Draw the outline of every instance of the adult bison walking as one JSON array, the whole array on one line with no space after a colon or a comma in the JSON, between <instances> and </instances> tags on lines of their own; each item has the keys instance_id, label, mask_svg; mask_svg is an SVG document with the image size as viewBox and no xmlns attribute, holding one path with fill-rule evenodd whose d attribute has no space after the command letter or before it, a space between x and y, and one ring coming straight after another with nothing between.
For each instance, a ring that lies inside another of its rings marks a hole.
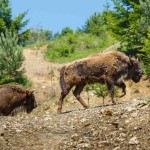
<instances>
[{"instance_id":1,"label":"adult bison walking","mask_svg":"<svg viewBox=\"0 0 150 150\"><path fill-rule=\"evenodd\" d=\"M95 54L95 55L82 59L76 61L66 65L60 70L60 77L61 95L58 104L58 113L61 113L63 100L73 86L75 86L75 90L73 92L74 95L78 101L82 104L84 108L88 108L88 105L84 102L80 96L80 94L87 83L88 84L95 83L99 83L106 84L110 92L111 98L113 104L117 104L116 103L114 99L114 85L120 88L122 88L123 93L123 97L126 93L126 86L124 82L123 81L124 78L131 79L135 82L139 82L141 77L143 73L140 62L137 59L128 57L124 53L116 51L110 51L108 52Z\"/></svg>"},{"instance_id":2,"label":"adult bison walking","mask_svg":"<svg viewBox=\"0 0 150 150\"><path fill-rule=\"evenodd\" d=\"M11 85L5 84L7 85L0 85L0 115L3 116L13 115L16 110L20 108L23 108L28 113L30 113L33 109L37 107L36 101L34 96L33 91L30 91L21 86L15 85Z\"/></svg>"}]
</instances>

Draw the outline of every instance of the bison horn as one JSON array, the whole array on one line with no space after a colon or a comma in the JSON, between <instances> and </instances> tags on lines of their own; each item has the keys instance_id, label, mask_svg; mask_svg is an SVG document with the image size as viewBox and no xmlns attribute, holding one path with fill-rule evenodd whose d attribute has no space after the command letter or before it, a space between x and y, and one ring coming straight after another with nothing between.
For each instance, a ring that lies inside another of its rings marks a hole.
<instances>
[{"instance_id":1,"label":"bison horn","mask_svg":"<svg viewBox=\"0 0 150 150\"><path fill-rule=\"evenodd\" d=\"M137 59L140 63L141 62L141 58L139 57L137 57Z\"/></svg>"},{"instance_id":2,"label":"bison horn","mask_svg":"<svg viewBox=\"0 0 150 150\"><path fill-rule=\"evenodd\" d=\"M32 95L34 92L34 88L31 92Z\"/></svg>"},{"instance_id":3,"label":"bison horn","mask_svg":"<svg viewBox=\"0 0 150 150\"><path fill-rule=\"evenodd\" d=\"M133 66L133 60L131 56L129 56L130 65Z\"/></svg>"},{"instance_id":4,"label":"bison horn","mask_svg":"<svg viewBox=\"0 0 150 150\"><path fill-rule=\"evenodd\" d=\"M32 95L34 91L35 90L30 91L28 90L25 92L29 95Z\"/></svg>"}]
</instances>

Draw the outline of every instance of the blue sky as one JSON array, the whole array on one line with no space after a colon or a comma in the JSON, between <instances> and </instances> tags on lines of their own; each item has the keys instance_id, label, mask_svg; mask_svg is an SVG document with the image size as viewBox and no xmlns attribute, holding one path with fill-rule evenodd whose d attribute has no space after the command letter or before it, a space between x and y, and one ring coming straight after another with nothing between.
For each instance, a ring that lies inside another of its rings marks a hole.
<instances>
[{"instance_id":1,"label":"blue sky","mask_svg":"<svg viewBox=\"0 0 150 150\"><path fill-rule=\"evenodd\" d=\"M18 16L21 13L28 10L28 15L27 13L26 18L30 20L26 28L44 28L49 29L53 31L53 33L60 32L63 28L68 27L73 28L71 29L76 30L78 28L82 28L84 25L87 19L96 12L102 12L106 3L106 0L41 0L22 0L18 1L14 0L11 0L11 4L13 16L14 17Z\"/></svg>"}]
</instances>

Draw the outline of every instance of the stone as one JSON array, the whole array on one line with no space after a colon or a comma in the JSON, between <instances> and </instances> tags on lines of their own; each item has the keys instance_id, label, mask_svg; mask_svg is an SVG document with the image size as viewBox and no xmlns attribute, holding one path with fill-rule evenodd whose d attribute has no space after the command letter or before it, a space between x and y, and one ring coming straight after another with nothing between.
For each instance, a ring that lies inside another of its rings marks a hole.
<instances>
[{"instance_id":1,"label":"stone","mask_svg":"<svg viewBox=\"0 0 150 150\"><path fill-rule=\"evenodd\" d=\"M130 146L131 145L135 145L139 144L139 142L136 136L132 137L129 141Z\"/></svg>"}]
</instances>

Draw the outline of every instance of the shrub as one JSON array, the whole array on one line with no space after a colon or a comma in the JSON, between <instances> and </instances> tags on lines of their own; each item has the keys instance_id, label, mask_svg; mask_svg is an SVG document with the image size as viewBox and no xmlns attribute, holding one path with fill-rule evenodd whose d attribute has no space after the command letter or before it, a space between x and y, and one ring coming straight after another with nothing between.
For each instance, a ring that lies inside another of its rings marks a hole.
<instances>
[{"instance_id":1,"label":"shrub","mask_svg":"<svg viewBox=\"0 0 150 150\"><path fill-rule=\"evenodd\" d=\"M114 38L109 35L108 35L105 37L98 37L94 35L82 33L82 34L77 33L79 34L68 34L52 40L48 42L48 48L45 54L45 56L49 61L62 62L67 62L82 58L86 57L91 54L96 52L100 52L101 51L116 41Z\"/></svg>"},{"instance_id":2,"label":"shrub","mask_svg":"<svg viewBox=\"0 0 150 150\"><path fill-rule=\"evenodd\" d=\"M107 96L108 96L109 92L106 85L105 84L95 83L97 84L93 84L91 89L93 90L95 95L98 97L102 97L103 101L103 103L104 105L104 101ZM116 87L115 86L114 91L115 97L118 97L118 88Z\"/></svg>"},{"instance_id":3,"label":"shrub","mask_svg":"<svg viewBox=\"0 0 150 150\"><path fill-rule=\"evenodd\" d=\"M96 83L98 84L94 84L92 87L93 90L95 95L98 97L102 97L103 101L103 105L104 104L104 100L108 94L108 91L106 85L100 84Z\"/></svg>"}]
</instances>

